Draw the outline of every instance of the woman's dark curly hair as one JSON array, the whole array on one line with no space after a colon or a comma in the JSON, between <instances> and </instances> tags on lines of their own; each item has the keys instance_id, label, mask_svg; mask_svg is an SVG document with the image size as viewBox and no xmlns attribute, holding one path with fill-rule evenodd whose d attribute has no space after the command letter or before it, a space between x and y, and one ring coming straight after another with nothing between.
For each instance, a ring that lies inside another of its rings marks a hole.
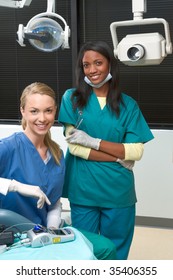
<instances>
[{"instance_id":1,"label":"woman's dark curly hair","mask_svg":"<svg viewBox=\"0 0 173 280\"><path fill-rule=\"evenodd\" d=\"M99 41L95 42L86 42L81 48L79 52L76 67L76 88L72 96L73 107L82 109L86 106L88 99L91 93L91 86L88 85L84 80L85 75L84 73L82 60L84 55L86 51L92 50L93 51L98 52L105 57L106 57L110 64L110 72L112 76L112 78L109 82L109 91L107 97L107 101L106 101L108 105L112 111L119 115L119 104L121 100L121 95L119 89L119 69L117 60L114 56L113 52L109 45L106 42L102 41Z\"/></svg>"}]
</instances>

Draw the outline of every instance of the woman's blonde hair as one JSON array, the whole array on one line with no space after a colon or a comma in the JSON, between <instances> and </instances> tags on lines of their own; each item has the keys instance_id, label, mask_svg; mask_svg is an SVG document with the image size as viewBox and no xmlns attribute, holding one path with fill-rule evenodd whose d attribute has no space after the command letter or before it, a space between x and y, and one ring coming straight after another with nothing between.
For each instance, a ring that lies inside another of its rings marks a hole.
<instances>
[{"instance_id":1,"label":"woman's blonde hair","mask_svg":"<svg viewBox=\"0 0 173 280\"><path fill-rule=\"evenodd\" d=\"M56 106L56 97L55 93L52 88L45 84L40 82L36 82L29 85L23 90L20 100L20 106L23 110L25 108L27 96L34 94L48 95L49 96L54 99ZM62 153L62 152L59 145L54 141L51 138L51 134L50 129L45 136L44 142L50 151L57 164L60 164L60 160ZM27 123L26 125L26 121L23 117L21 123L24 130L25 130Z\"/></svg>"}]
</instances>

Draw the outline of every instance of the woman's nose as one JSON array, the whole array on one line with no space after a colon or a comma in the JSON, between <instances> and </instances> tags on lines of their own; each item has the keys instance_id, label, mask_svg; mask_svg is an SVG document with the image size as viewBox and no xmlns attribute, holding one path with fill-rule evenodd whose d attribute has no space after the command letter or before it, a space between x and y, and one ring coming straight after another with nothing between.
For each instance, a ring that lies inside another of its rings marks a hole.
<instances>
[{"instance_id":1,"label":"woman's nose","mask_svg":"<svg viewBox=\"0 0 173 280\"><path fill-rule=\"evenodd\" d=\"M45 119L45 114L44 113L40 113L39 116L39 121L43 122Z\"/></svg>"},{"instance_id":2,"label":"woman's nose","mask_svg":"<svg viewBox=\"0 0 173 280\"><path fill-rule=\"evenodd\" d=\"M96 72L96 68L94 64L91 64L90 67L90 73L92 73Z\"/></svg>"}]
</instances>

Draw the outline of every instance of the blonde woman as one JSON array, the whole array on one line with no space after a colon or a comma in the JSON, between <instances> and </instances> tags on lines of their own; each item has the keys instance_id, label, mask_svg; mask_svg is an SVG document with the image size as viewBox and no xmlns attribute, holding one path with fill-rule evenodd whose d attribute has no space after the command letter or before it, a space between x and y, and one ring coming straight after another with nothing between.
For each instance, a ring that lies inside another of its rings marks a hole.
<instances>
[{"instance_id":1,"label":"blonde woman","mask_svg":"<svg viewBox=\"0 0 173 280\"><path fill-rule=\"evenodd\" d=\"M59 228L61 220L61 205L60 201L64 180L65 166L63 153L58 144L51 140L50 129L54 122L56 112L57 108L56 103L55 92L46 84L36 82L26 87L23 91L21 98L20 110L22 115L22 123L23 131L15 133L8 137L0 140L0 183L1 187L0 202L0 208L14 211L22 215L30 220L34 223L49 227Z\"/></svg>"}]
</instances>

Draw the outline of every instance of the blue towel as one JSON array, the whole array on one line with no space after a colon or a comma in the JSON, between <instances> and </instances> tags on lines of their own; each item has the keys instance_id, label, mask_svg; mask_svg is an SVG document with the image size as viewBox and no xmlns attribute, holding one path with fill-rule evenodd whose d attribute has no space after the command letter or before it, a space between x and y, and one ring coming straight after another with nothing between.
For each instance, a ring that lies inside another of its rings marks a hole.
<instances>
[{"instance_id":1,"label":"blue towel","mask_svg":"<svg viewBox=\"0 0 173 280\"><path fill-rule=\"evenodd\" d=\"M80 232L76 229L72 227L67 227L72 229L75 234L75 240L70 242L62 243L47 245L42 247L36 248L22 246L20 247L13 247L12 249L8 250L0 255L0 260L96 260L96 258L93 253L93 246L87 238Z\"/></svg>"}]
</instances>

